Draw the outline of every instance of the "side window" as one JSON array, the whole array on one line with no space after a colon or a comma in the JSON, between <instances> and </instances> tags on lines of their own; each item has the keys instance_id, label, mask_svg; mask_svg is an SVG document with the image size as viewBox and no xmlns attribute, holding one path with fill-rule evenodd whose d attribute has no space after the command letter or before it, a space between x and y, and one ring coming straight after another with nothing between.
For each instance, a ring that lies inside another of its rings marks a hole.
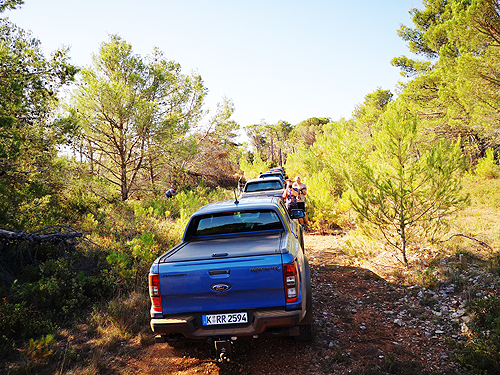
<instances>
[{"instance_id":1,"label":"side window","mask_svg":"<svg viewBox=\"0 0 500 375\"><path fill-rule=\"evenodd\" d=\"M277 181L275 181L273 185L273 189L276 190L282 189L284 187Z\"/></svg>"}]
</instances>

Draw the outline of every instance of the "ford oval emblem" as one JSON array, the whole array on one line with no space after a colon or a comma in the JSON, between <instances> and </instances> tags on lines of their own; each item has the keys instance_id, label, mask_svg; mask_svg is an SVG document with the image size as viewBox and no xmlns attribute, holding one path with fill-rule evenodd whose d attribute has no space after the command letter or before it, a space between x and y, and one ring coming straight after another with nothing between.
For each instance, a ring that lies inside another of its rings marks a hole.
<instances>
[{"instance_id":1,"label":"ford oval emblem","mask_svg":"<svg viewBox=\"0 0 500 375\"><path fill-rule=\"evenodd\" d=\"M218 284L213 284L211 287L212 290L218 292L223 292L228 291L231 287L231 285L226 283L216 283Z\"/></svg>"}]
</instances>

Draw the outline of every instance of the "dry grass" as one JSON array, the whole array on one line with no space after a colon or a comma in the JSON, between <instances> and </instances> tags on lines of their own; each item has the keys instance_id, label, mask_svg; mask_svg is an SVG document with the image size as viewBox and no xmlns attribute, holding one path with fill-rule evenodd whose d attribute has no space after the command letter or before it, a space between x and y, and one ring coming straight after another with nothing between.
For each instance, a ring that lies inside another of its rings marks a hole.
<instances>
[{"instance_id":1,"label":"dry grass","mask_svg":"<svg viewBox=\"0 0 500 375\"><path fill-rule=\"evenodd\" d=\"M471 200L471 206L458 213L456 219L452 221L451 232L454 230L458 233L466 234L485 242L495 251L500 250L500 179L479 180L473 177L470 177L464 180L464 191L470 194ZM476 250L478 244L470 244L466 242L460 241L457 245L465 250Z\"/></svg>"},{"instance_id":2,"label":"dry grass","mask_svg":"<svg viewBox=\"0 0 500 375\"><path fill-rule=\"evenodd\" d=\"M470 195L471 203L468 207L458 212L456 217L450 219L448 228L432 241L421 238L413 243L407 254L410 264L409 268L404 267L400 261L400 255L397 250L386 245L377 233L359 229L351 230L343 235L339 247L343 256L336 255L339 264L367 268L388 280L408 285L416 284L431 287L444 280L449 280L453 278L453 273L446 267L442 267L442 258L455 259L458 267L461 259L465 262L474 263L482 267L491 267L493 258L498 257L500 249L500 179L480 179L469 175L464 181L464 192Z\"/></svg>"},{"instance_id":3,"label":"dry grass","mask_svg":"<svg viewBox=\"0 0 500 375\"><path fill-rule=\"evenodd\" d=\"M324 263L366 268L389 281L407 285L419 284L430 288L443 280L453 280L459 271L461 253L467 262L487 267L492 256L498 253L500 248L500 180L478 180L469 176L464 182L464 190L471 195L471 205L462 211L451 221L448 233L442 237L445 241L433 243L423 242L413 248L410 258L412 267L408 269L401 265L384 243L358 231L353 230L347 233L327 236L307 235L306 247L313 250L311 262L319 266ZM62 374L91 375L103 373L127 373L127 365L121 362L126 358L130 361L134 361L134 353L142 348L152 345L154 341L149 328L149 301L146 294L132 293L95 308L87 321L59 333L50 368L37 366L26 359L16 367L10 367L9 374ZM442 258L454 258L457 269L443 266ZM214 368L203 368L210 373L218 373L218 369ZM489 247L483 245L475 239L485 242ZM188 373L198 372L193 368ZM471 238L452 235L460 234ZM161 366L165 366L163 357ZM154 362L155 358L148 358Z\"/></svg>"}]
</instances>

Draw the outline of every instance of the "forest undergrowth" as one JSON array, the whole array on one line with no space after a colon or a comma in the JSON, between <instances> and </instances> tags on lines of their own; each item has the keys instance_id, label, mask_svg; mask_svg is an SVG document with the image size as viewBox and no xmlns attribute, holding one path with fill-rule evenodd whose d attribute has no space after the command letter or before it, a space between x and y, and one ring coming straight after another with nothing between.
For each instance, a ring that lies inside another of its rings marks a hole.
<instances>
[{"instance_id":1,"label":"forest undergrowth","mask_svg":"<svg viewBox=\"0 0 500 375\"><path fill-rule=\"evenodd\" d=\"M78 228L85 234L85 240L67 246L38 244L36 248L36 262L10 271L16 278L10 288L3 287L3 302L0 312L2 324L1 340L2 370L11 374L42 374L46 373L75 374L91 374L106 373L109 355L152 344L153 340L149 327L149 300L147 294L147 275L150 264L156 257L179 241L187 218L198 207L211 201L231 198L232 191L200 191L182 193L169 200L162 197L129 202L119 205L102 205L94 213L85 215ZM475 176L469 176L463 185L473 198L470 206L450 221L449 230L442 241L422 243L411 258L411 267L402 267L381 242L369 237L352 224L352 228L331 230L323 227L323 235L342 234L345 238L342 264L367 267L392 283L405 286L417 285L431 289L445 283L460 285L461 281L454 272L443 266L441 259L448 257L465 260L484 270L484 275L500 275L499 237L500 179L490 179L483 185ZM483 365L492 367L495 359L494 348L499 348L498 315L498 295L485 298L471 299L468 307L476 316L470 329L470 340L463 348L459 360L472 369ZM5 276L7 256L17 257L29 251L33 257L32 243L1 244L15 253L4 252L3 265Z\"/></svg>"}]
</instances>

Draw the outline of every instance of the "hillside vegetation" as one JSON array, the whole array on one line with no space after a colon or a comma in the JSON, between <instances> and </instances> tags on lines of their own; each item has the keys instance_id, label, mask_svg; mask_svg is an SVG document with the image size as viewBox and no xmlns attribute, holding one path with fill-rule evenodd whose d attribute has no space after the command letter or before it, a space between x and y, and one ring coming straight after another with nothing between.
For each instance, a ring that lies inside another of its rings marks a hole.
<instances>
[{"instance_id":1,"label":"hillside vegetation","mask_svg":"<svg viewBox=\"0 0 500 375\"><path fill-rule=\"evenodd\" d=\"M117 350L126 342L152 343L148 325L147 275L152 261L179 241L188 218L198 208L210 202L233 198L239 177L252 178L274 166L285 165L289 177L301 176L308 188L307 210L314 232L327 235L334 233L348 236L343 250L354 266L358 260L377 262L382 258L393 271L391 279L402 284L416 283L431 288L451 278L439 261L450 256L473 263L488 275L500 275L500 169L499 165L500 97L500 6L497 0L424 0L424 10L412 9L413 27L401 26L399 34L421 61L397 56L392 62L406 78L396 93L380 88L366 95L349 119L309 118L300 123L255 124L244 127L250 144L240 145L236 141L240 125L233 121L234 103L225 97L208 119L202 109L207 90L199 74L183 74L180 65L156 50L147 58L135 54L131 45L116 34L101 44L90 67L81 68L71 65L66 50L55 51L50 59L43 56L38 39L5 19L0 20L0 292L0 355L3 359L2 373L106 373L106 352ZM468 307L474 317L469 326L469 339L457 360L473 373L492 374L500 372L500 298L495 294L470 299ZM69 98L59 99L59 90L71 84L74 89ZM2 1L0 11L19 6L22 0ZM179 193L168 200L163 192L174 186Z\"/></svg>"}]
</instances>

